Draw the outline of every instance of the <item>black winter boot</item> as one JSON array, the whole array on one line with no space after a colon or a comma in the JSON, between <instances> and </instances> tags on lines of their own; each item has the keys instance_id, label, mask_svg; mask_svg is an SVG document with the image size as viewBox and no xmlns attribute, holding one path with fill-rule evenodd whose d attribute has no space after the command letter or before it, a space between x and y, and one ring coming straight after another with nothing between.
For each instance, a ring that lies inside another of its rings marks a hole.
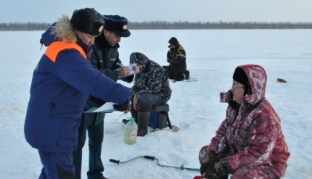
<instances>
[{"instance_id":1,"label":"black winter boot","mask_svg":"<svg viewBox=\"0 0 312 179\"><path fill-rule=\"evenodd\" d=\"M151 108L149 107L144 107L146 108L142 107L144 108L139 108L138 117L138 131L137 136L142 136L142 137L146 135L148 131L148 125L150 116L150 112Z\"/></svg>"},{"instance_id":2,"label":"black winter boot","mask_svg":"<svg viewBox=\"0 0 312 179\"><path fill-rule=\"evenodd\" d=\"M133 105L131 105L131 110L130 111L132 116L135 120L135 121L138 125L138 111L134 109Z\"/></svg>"},{"instance_id":3,"label":"black winter boot","mask_svg":"<svg viewBox=\"0 0 312 179\"><path fill-rule=\"evenodd\" d=\"M184 73L185 77L185 79L189 80L190 78L190 73L187 69Z\"/></svg>"},{"instance_id":4,"label":"black winter boot","mask_svg":"<svg viewBox=\"0 0 312 179\"><path fill-rule=\"evenodd\" d=\"M131 115L135 120L136 124L138 124L138 111L135 110L132 104L131 106L131 110L130 108ZM127 124L129 121L129 119L124 119L123 118L122 123Z\"/></svg>"}]
</instances>

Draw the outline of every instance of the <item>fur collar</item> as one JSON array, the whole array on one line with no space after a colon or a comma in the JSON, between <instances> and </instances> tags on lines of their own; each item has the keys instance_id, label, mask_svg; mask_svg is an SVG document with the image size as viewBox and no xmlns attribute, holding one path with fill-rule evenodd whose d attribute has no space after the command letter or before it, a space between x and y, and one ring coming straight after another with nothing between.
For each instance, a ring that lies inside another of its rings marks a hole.
<instances>
[{"instance_id":1,"label":"fur collar","mask_svg":"<svg viewBox=\"0 0 312 179\"><path fill-rule=\"evenodd\" d=\"M65 42L77 42L77 38L70 23L70 19L69 19L68 15L62 15L62 17L58 19L58 20L54 26L52 27L51 34L55 36L57 40L59 40Z\"/></svg>"}]
</instances>

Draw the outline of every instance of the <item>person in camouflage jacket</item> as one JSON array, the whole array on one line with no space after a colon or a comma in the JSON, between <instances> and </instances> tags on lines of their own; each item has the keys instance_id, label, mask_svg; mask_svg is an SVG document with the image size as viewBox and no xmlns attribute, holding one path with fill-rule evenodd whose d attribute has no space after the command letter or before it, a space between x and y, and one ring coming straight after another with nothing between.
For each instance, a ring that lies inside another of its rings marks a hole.
<instances>
[{"instance_id":1,"label":"person in camouflage jacket","mask_svg":"<svg viewBox=\"0 0 312 179\"><path fill-rule=\"evenodd\" d=\"M159 64L151 60L142 53L135 52L130 55L130 64L135 64L140 67L140 71L135 75L134 84L131 90L130 98L131 104L131 113L134 118L138 124L138 136L144 136L147 132L147 127L149 120L150 111L153 106L155 106L167 103L171 96L171 90L166 72Z\"/></svg>"}]
</instances>

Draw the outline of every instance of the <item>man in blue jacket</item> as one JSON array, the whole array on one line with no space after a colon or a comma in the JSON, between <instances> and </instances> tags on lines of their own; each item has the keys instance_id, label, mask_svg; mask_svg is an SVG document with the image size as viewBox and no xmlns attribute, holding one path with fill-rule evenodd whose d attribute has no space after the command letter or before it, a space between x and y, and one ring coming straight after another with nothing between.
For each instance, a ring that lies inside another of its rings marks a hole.
<instances>
[{"instance_id":1,"label":"man in blue jacket","mask_svg":"<svg viewBox=\"0 0 312 179\"><path fill-rule=\"evenodd\" d=\"M127 27L128 21L126 18L118 15L104 15L103 18L105 22L104 29L100 36L96 37L94 44L92 47L92 53L89 59L94 68L98 70L110 78L114 81L120 79L128 83L133 81L134 75L128 76L129 70L128 66L123 66L119 56L118 48L121 38L129 37L131 34ZM79 140L77 150L73 153L76 177L76 179L81 179L82 150L86 140L86 136L88 136L89 148L89 169L87 173L88 179L102 179L107 178L101 173L105 170L101 158L102 145L104 136L104 122L105 112L100 112L98 113L85 113L83 116L85 124L82 129L81 136ZM87 110L93 107L98 107L106 103L100 99L90 95L90 97L85 110Z\"/></svg>"},{"instance_id":2,"label":"man in blue jacket","mask_svg":"<svg viewBox=\"0 0 312 179\"><path fill-rule=\"evenodd\" d=\"M129 109L129 103L130 89L115 82L97 70L96 71L86 57L95 37L102 33L104 22L101 15L92 8L75 10L70 20L67 15L64 15L43 34L41 42L47 47L37 66L34 71L30 91L30 97L27 110L24 129L25 137L28 143L34 148L38 149L39 154L43 167L39 179L75 179L75 168L73 164L73 157L72 152L77 148L78 142L78 130L82 124L81 117L90 94L105 101L116 103L114 106L116 110L125 111Z\"/></svg>"}]
</instances>

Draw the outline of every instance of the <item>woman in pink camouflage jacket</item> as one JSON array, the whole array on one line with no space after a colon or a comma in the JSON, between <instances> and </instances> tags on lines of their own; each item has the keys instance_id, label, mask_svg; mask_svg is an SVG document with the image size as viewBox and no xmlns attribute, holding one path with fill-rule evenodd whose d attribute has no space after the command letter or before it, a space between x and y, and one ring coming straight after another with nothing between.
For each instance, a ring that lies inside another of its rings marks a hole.
<instances>
[{"instance_id":1,"label":"woman in pink camouflage jacket","mask_svg":"<svg viewBox=\"0 0 312 179\"><path fill-rule=\"evenodd\" d=\"M228 102L228 106L226 112L226 117L219 127L215 135L211 140L210 144L202 147L199 153L199 160L201 165L200 170L202 178L215 179L226 179L231 175L231 179L251 179L255 178L268 179L277 179L284 176L287 166L287 160L290 155L281 127L281 121L278 115L265 96L267 77L265 70L260 65L243 65L237 67L233 75L233 84L231 90L226 93L220 93L221 102Z\"/></svg>"}]
</instances>

